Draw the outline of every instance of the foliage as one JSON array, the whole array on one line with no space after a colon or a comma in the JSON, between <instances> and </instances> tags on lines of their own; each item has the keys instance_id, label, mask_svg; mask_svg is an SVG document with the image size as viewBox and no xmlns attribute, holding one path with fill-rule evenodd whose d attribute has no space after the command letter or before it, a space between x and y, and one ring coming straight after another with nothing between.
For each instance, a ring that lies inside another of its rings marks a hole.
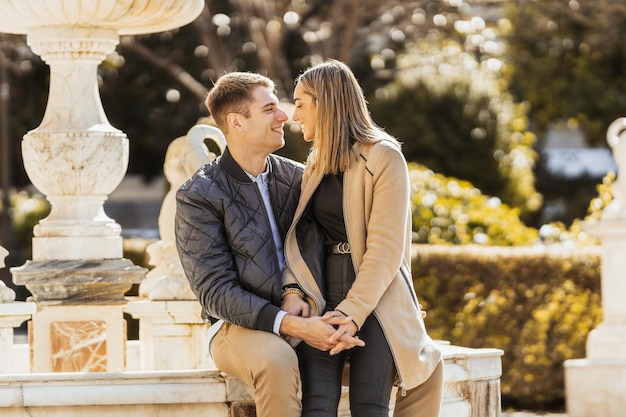
<instances>
[{"instance_id":1,"label":"foliage","mask_svg":"<svg viewBox=\"0 0 626 417\"><path fill-rule=\"evenodd\" d=\"M6 67L6 82L2 87L3 91L0 97L0 110L3 105L8 105L8 119L3 121L6 125L4 130L8 133L8 137L4 138L0 135L0 141L5 140L3 149L8 153L0 156L0 163L9 163L8 173L10 184L22 188L30 183L22 163L21 148L19 144L22 136L41 122L43 116L47 98L49 71L47 67L39 57L35 55L27 45L23 36L0 34L0 54L3 54L5 59L1 60Z\"/></svg>"},{"instance_id":2,"label":"foliage","mask_svg":"<svg viewBox=\"0 0 626 417\"><path fill-rule=\"evenodd\" d=\"M24 260L32 258L31 253L32 232L33 228L38 222L49 214L50 210L50 205L43 195L37 192L31 193L24 191L10 193L11 211L11 215L15 237L15 247L22 253L18 257ZM0 206L0 210L4 209Z\"/></svg>"},{"instance_id":3,"label":"foliage","mask_svg":"<svg viewBox=\"0 0 626 417\"><path fill-rule=\"evenodd\" d=\"M626 106L626 80L623 76L626 65L626 47L623 41L622 29L626 23L626 7L623 2L588 0L565 1L561 0L536 1L532 0L512 0L505 11L512 28L506 36L512 90L531 104L531 117L538 131L543 131L553 121L574 119L585 131L588 142L592 145L605 144L605 132L611 122L624 113Z\"/></svg>"},{"instance_id":4,"label":"foliage","mask_svg":"<svg viewBox=\"0 0 626 417\"><path fill-rule=\"evenodd\" d=\"M281 100L290 101L296 76L313 62L332 57L350 63L365 88L369 90L388 80L377 77L370 63L370 55L380 56L380 50L401 51L405 37L403 30L416 30L410 19L414 1L349 0L340 2L283 0L261 2L250 0L227 2L220 0L206 0L206 6L200 17L187 26L167 32L123 38L118 49L100 67L102 100L112 124L128 134L131 141L129 172L142 174L148 178L160 174L165 150L171 140L183 134L200 118L207 115L202 103L214 80L226 71L253 71L265 74L276 82L277 94ZM278 153L299 160L305 160L306 148L288 146ZM385 67L395 68L395 53L386 55Z\"/></svg>"},{"instance_id":5,"label":"foliage","mask_svg":"<svg viewBox=\"0 0 626 417\"><path fill-rule=\"evenodd\" d=\"M526 226L519 220L519 210L511 208L504 204L496 197L489 197L483 194L469 182L443 176L417 164L410 164L411 192L414 238L415 243L448 244L464 245L472 243L501 246L519 246L530 245L538 240L537 230Z\"/></svg>"},{"instance_id":6,"label":"foliage","mask_svg":"<svg viewBox=\"0 0 626 417\"><path fill-rule=\"evenodd\" d=\"M579 248L583 248L587 246L599 245L600 241L597 237L590 235L584 231L583 223L592 223L601 220L604 213L614 200L612 188L616 175L614 172L609 172L597 186L597 196L592 199L589 203L586 217L582 220L576 219L568 229L562 222L555 222L544 225L540 228L539 233L542 240L545 244L552 245L562 245L569 249Z\"/></svg>"},{"instance_id":7,"label":"foliage","mask_svg":"<svg viewBox=\"0 0 626 417\"><path fill-rule=\"evenodd\" d=\"M509 205L519 208L522 215L538 210L541 204L541 197L535 190L532 169L536 156L532 147L536 138L528 129L525 105L514 103L501 76L506 66L502 60L503 46L497 37L497 30L487 26L482 19L476 17L466 20L455 20L453 34L443 30L431 31L426 36L407 42L405 53L398 58L398 73L394 82L376 91L371 107L376 120L404 142L404 152L408 160L418 162L437 172L470 181L487 194L498 196Z\"/></svg>"},{"instance_id":8,"label":"foliage","mask_svg":"<svg viewBox=\"0 0 626 417\"><path fill-rule=\"evenodd\" d=\"M413 263L413 278L420 301L428 312L426 323L432 338L447 340L454 344L477 348L489 347L503 349L501 388L503 403L519 409L547 409L563 405L564 397L563 361L585 357L585 344L589 332L602 321L600 302L600 254L597 246L573 250L540 246L520 248L501 248L470 245L462 246L416 245Z\"/></svg>"}]
</instances>

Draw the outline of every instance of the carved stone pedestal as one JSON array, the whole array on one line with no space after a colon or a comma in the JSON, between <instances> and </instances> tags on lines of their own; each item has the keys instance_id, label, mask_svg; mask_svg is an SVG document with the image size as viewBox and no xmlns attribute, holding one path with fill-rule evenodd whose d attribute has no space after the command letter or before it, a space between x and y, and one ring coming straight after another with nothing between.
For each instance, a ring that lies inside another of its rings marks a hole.
<instances>
[{"instance_id":1,"label":"carved stone pedestal","mask_svg":"<svg viewBox=\"0 0 626 417\"><path fill-rule=\"evenodd\" d=\"M33 318L29 333L31 337L30 343L33 355L32 372L122 372L125 368L126 323L123 317L123 305L40 305L40 310Z\"/></svg>"},{"instance_id":2,"label":"carved stone pedestal","mask_svg":"<svg viewBox=\"0 0 626 417\"><path fill-rule=\"evenodd\" d=\"M95 259L91 260L54 260L28 261L22 266L11 269L14 282L19 285L24 285L31 291L33 300L38 303L38 311L33 317L30 330L33 372L87 372L124 371L125 365L126 324L123 316L123 309L126 302L124 295L134 283L138 283L145 275L146 269L136 266L126 259Z\"/></svg>"},{"instance_id":3,"label":"carved stone pedestal","mask_svg":"<svg viewBox=\"0 0 626 417\"><path fill-rule=\"evenodd\" d=\"M140 335L141 369L145 371L154 370L182 370L215 368L208 354L208 343L207 332L209 325L203 322L200 316L201 308L197 301L157 301L138 298L130 298L125 310L134 317L140 320L139 329Z\"/></svg>"}]
</instances>

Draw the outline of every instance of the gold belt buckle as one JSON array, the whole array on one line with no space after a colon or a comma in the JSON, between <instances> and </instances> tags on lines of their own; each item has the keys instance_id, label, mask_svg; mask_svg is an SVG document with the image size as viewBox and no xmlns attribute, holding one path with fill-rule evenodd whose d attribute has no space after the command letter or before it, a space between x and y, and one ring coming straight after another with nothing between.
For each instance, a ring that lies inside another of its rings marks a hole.
<instances>
[{"instance_id":1,"label":"gold belt buckle","mask_svg":"<svg viewBox=\"0 0 626 417\"><path fill-rule=\"evenodd\" d=\"M349 254L350 252L350 246L348 242L341 242L336 245L336 250L338 254Z\"/></svg>"}]
</instances>

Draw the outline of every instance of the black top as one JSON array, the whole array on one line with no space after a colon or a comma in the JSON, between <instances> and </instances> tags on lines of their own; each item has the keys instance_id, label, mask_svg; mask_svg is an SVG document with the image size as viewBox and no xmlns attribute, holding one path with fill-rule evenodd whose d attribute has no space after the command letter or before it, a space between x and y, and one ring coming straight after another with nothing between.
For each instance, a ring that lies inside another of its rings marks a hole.
<instances>
[{"instance_id":1,"label":"black top","mask_svg":"<svg viewBox=\"0 0 626 417\"><path fill-rule=\"evenodd\" d=\"M326 245L347 241L347 237L344 220L342 199L343 195L343 173L337 174L329 174L325 175L318 187L312 199L313 214L321 228L325 241Z\"/></svg>"}]
</instances>

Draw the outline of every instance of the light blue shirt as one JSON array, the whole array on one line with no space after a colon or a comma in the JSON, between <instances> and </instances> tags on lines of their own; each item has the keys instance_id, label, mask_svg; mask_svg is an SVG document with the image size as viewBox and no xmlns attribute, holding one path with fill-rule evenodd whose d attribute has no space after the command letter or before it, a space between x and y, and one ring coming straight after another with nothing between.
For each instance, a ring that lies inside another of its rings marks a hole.
<instances>
[{"instance_id":1,"label":"light blue shirt","mask_svg":"<svg viewBox=\"0 0 626 417\"><path fill-rule=\"evenodd\" d=\"M268 179L269 172L267 168L264 172L255 177L246 172L252 181L256 183L260 191L268 216L272 232L273 238L277 252L280 270L282 271L284 267L284 262L283 243L280 236L273 211L272 209L268 186L269 178Z\"/></svg>"}]
</instances>

